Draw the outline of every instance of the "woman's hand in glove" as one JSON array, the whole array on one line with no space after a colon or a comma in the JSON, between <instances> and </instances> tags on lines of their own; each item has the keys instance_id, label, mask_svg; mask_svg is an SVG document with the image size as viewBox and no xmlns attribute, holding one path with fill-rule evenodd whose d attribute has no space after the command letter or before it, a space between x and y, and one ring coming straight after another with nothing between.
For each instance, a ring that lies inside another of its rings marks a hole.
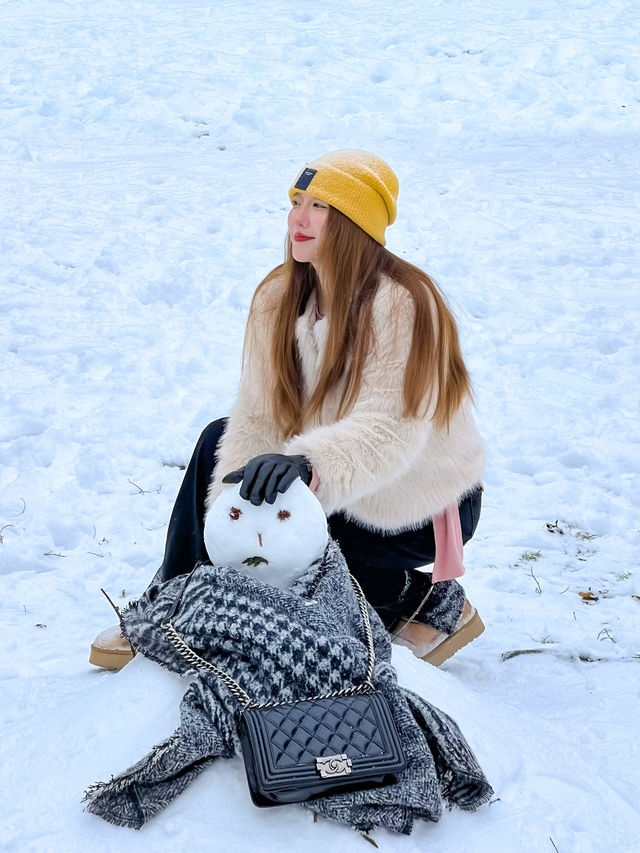
<instances>
[{"instance_id":1,"label":"woman's hand in glove","mask_svg":"<svg viewBox=\"0 0 640 853\"><path fill-rule=\"evenodd\" d=\"M268 453L253 458L244 467L228 473L223 477L222 482L226 484L242 483L239 496L257 506L264 501L272 505L275 501L278 493L284 493L298 476L308 486L312 479L312 466L305 456L297 455L288 455L273 453Z\"/></svg>"}]
</instances>

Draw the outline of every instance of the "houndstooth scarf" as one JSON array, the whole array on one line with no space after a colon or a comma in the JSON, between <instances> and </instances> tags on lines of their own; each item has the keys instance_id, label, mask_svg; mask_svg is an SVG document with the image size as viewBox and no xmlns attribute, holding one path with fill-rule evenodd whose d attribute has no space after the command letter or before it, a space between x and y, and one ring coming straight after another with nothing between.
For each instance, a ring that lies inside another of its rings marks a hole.
<instances>
[{"instance_id":1,"label":"houndstooth scarf","mask_svg":"<svg viewBox=\"0 0 640 853\"><path fill-rule=\"evenodd\" d=\"M160 627L182 590L179 609L172 623L193 650L230 674L256 702L293 701L362 682L367 671L367 648L362 619L343 555L331 540L322 559L308 570L291 589L279 590L231 568L199 565L186 580L183 576L152 586L121 615L122 628L134 647L147 657L176 672L185 672L186 664ZM366 832L379 826L409 835L416 819L438 821L444 801L470 811L487 802L493 792L454 720L414 693L400 687L390 662L391 648L388 634L374 611L370 611L376 657L374 684L385 696L390 705L408 763L397 783L383 788L331 795L302 804L319 814ZM130 769L106 782L94 783L84 795L87 810L117 825L138 828L163 809L216 757L230 758L241 753L237 732L240 707L219 678L201 669L184 694L180 707L181 724L175 732Z\"/></svg>"}]
</instances>

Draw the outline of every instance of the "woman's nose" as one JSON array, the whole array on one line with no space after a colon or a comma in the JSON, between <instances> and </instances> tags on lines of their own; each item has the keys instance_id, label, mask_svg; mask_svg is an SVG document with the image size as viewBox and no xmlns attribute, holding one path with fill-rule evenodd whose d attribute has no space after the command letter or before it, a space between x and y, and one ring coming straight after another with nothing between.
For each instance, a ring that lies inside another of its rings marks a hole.
<instances>
[{"instance_id":1,"label":"woman's nose","mask_svg":"<svg viewBox=\"0 0 640 853\"><path fill-rule=\"evenodd\" d=\"M308 221L308 212L306 208L303 204L297 204L293 209L293 219L295 224L300 226L304 226Z\"/></svg>"}]
</instances>

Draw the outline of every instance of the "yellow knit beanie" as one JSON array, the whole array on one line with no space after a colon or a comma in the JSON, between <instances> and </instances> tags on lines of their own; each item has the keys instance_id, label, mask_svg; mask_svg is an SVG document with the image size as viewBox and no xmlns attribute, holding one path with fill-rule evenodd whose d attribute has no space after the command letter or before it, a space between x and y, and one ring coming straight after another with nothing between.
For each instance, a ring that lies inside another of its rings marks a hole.
<instances>
[{"instance_id":1,"label":"yellow knit beanie","mask_svg":"<svg viewBox=\"0 0 640 853\"><path fill-rule=\"evenodd\" d=\"M327 203L345 215L379 243L385 246L385 228L396 219L396 204L398 192L398 180L391 168L380 158L364 150L346 149L328 153L306 164L288 192L291 201L297 192L307 193Z\"/></svg>"}]
</instances>

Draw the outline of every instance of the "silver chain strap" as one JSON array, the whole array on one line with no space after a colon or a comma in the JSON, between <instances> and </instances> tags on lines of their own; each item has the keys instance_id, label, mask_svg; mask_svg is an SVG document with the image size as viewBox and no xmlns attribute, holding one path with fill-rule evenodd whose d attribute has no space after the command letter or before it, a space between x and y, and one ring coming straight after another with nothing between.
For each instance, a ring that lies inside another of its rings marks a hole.
<instances>
[{"instance_id":1,"label":"silver chain strap","mask_svg":"<svg viewBox=\"0 0 640 853\"><path fill-rule=\"evenodd\" d=\"M435 588L435 584L432 584L410 617L401 619L405 623L398 630L391 632L392 640L400 636L418 615L421 609L427 601Z\"/></svg>"},{"instance_id":2,"label":"silver chain strap","mask_svg":"<svg viewBox=\"0 0 640 853\"><path fill-rule=\"evenodd\" d=\"M235 680L220 668L206 660L189 647L176 630L170 617L168 621L161 623L161 627L167 634L169 641L174 648L187 662L192 670L204 669L214 674L221 679L244 710L252 708L259 709L281 705L288 703L275 701L262 703L256 703L251 698ZM311 697L301 701L308 701L369 693L374 690L373 677L375 662L375 655L372 632L367 603L359 583L354 577L350 576L351 581L355 592L363 622L368 651L368 667L364 682L358 685L324 694Z\"/></svg>"}]
</instances>

